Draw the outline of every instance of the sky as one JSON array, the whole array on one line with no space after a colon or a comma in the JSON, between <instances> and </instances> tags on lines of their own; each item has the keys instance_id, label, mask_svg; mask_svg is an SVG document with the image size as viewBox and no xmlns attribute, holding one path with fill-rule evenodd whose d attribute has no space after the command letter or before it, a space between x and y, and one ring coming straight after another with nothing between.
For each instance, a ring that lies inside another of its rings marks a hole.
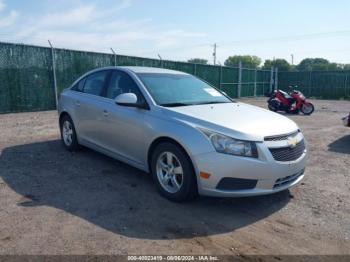
<instances>
[{"instance_id":1,"label":"sky","mask_svg":"<svg viewBox=\"0 0 350 262\"><path fill-rule=\"evenodd\" d=\"M163 59L181 61L193 58L203 58L213 62L213 44L217 43L217 61L222 64L229 55L255 55L263 59L283 58L291 63L291 55L294 54L294 65L306 57L322 57L336 63L350 63L350 1L346 0L202 0L59 0L0 0L0 41L48 46L48 38L55 47L110 53L112 48L119 54L156 58L160 55Z\"/></svg>"}]
</instances>

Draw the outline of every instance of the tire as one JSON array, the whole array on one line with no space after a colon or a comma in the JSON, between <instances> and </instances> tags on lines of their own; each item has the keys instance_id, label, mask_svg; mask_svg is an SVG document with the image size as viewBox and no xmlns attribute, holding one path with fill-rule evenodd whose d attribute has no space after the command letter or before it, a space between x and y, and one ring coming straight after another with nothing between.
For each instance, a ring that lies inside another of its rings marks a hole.
<instances>
[{"instance_id":1,"label":"tire","mask_svg":"<svg viewBox=\"0 0 350 262\"><path fill-rule=\"evenodd\" d=\"M278 104L275 100L271 100L268 104L268 108L270 111L277 112L278 110Z\"/></svg>"},{"instance_id":2,"label":"tire","mask_svg":"<svg viewBox=\"0 0 350 262\"><path fill-rule=\"evenodd\" d=\"M305 103L303 104L302 105L300 109L301 111L304 115L311 115L314 111L314 105L311 103Z\"/></svg>"},{"instance_id":3,"label":"tire","mask_svg":"<svg viewBox=\"0 0 350 262\"><path fill-rule=\"evenodd\" d=\"M274 98L273 99L269 99L268 102L268 108L270 111L277 112L280 108L280 104L278 100Z\"/></svg>"},{"instance_id":4,"label":"tire","mask_svg":"<svg viewBox=\"0 0 350 262\"><path fill-rule=\"evenodd\" d=\"M274 106L270 105L268 105L268 107L270 111L277 112L277 110Z\"/></svg>"},{"instance_id":5,"label":"tire","mask_svg":"<svg viewBox=\"0 0 350 262\"><path fill-rule=\"evenodd\" d=\"M181 147L173 143L167 142L158 145L154 150L151 157L151 173L157 187L161 195L171 201L177 202L181 202L193 199L198 195L197 182L193 166L188 156Z\"/></svg>"},{"instance_id":6,"label":"tire","mask_svg":"<svg viewBox=\"0 0 350 262\"><path fill-rule=\"evenodd\" d=\"M60 119L60 126L61 140L65 148L69 151L74 151L79 149L79 146L77 138L76 132L73 121L72 120L67 114Z\"/></svg>"}]
</instances>

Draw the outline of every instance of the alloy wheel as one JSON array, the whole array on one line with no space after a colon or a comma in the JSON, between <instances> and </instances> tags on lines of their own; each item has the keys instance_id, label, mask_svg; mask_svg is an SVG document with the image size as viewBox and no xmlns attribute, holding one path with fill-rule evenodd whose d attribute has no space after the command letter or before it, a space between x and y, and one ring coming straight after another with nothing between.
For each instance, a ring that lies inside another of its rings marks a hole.
<instances>
[{"instance_id":1,"label":"alloy wheel","mask_svg":"<svg viewBox=\"0 0 350 262\"><path fill-rule=\"evenodd\" d=\"M67 121L64 121L62 128L62 134L64 142L67 146L71 146L73 141L73 128L71 123L70 122L66 120Z\"/></svg>"},{"instance_id":2,"label":"alloy wheel","mask_svg":"<svg viewBox=\"0 0 350 262\"><path fill-rule=\"evenodd\" d=\"M178 159L173 153L169 152L163 152L158 158L156 164L156 171L157 177L162 187L168 192L173 194L178 192L181 188L183 184L184 176L182 165Z\"/></svg>"}]
</instances>

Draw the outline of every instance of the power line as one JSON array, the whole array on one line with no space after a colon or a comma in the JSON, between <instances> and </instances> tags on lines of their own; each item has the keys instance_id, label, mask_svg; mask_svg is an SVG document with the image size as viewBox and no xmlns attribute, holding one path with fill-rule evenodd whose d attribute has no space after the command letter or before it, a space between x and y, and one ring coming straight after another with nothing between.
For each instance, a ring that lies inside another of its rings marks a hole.
<instances>
[{"instance_id":1,"label":"power line","mask_svg":"<svg viewBox=\"0 0 350 262\"><path fill-rule=\"evenodd\" d=\"M225 45L235 45L251 43L255 43L259 44L262 42L277 41L298 40L303 39L318 38L335 36L344 35L350 35L350 30L338 30L340 31L326 32L317 33L283 36L267 38L261 38L251 39L223 42L219 42L215 43L213 58L215 52L215 64L217 61L217 56L216 49L219 43L220 46ZM4 33L0 33L0 38L4 38L10 40L23 43L37 44L39 39L43 43L47 41L47 38L40 36L31 36L21 37L15 34ZM350 52L350 49L339 49L335 50L323 50L307 52L293 52L292 64L294 61L294 54L303 54L303 56L307 56L309 54L315 54L320 53L320 55L327 53L339 53L343 52L346 53ZM181 47L164 49L159 49L159 51L163 51L168 50L170 51L186 49L192 47L197 47L206 46L209 48L214 45L207 43L206 44L201 44L189 45ZM104 47L100 46L95 49L100 51L109 49L109 47ZM142 52L143 56L149 53L154 53L154 49L152 52L148 52L145 50L147 52ZM66 48L72 48L71 46ZM80 50L82 48L77 48ZM32 39L32 41L29 40Z\"/></svg>"},{"instance_id":2,"label":"power line","mask_svg":"<svg viewBox=\"0 0 350 262\"><path fill-rule=\"evenodd\" d=\"M260 38L240 40L223 42L217 42L220 46L227 45L231 45L229 46L236 45L253 43L260 44L263 42L278 41L301 40L313 38L320 38L333 36L350 34L350 30L338 30L340 31L335 31L315 33L307 34L291 35L279 36L268 38ZM210 43L203 43L201 44L189 45L181 47L161 49L159 50L166 51L172 51L185 49L189 48L196 47L210 46ZM12 34L0 33L0 36L8 36L14 39L19 39L19 37ZM41 39L46 41L47 38L45 37L30 36L29 38ZM148 53L152 53L155 51L151 51Z\"/></svg>"},{"instance_id":3,"label":"power line","mask_svg":"<svg viewBox=\"0 0 350 262\"><path fill-rule=\"evenodd\" d=\"M350 36L350 30L338 30L340 31L324 32L307 34L291 35L279 36L268 38L262 38L248 39L232 41L220 42L216 42L221 46L228 46L246 44L255 43L260 45L262 41L263 42L287 41L293 40L292 41L308 39L321 38L334 36L341 35L345 35L349 34ZM163 51L173 51L191 48L198 47L208 46L208 47L213 45L210 43L201 43L203 44L188 45L181 47L172 48L160 49Z\"/></svg>"},{"instance_id":4,"label":"power line","mask_svg":"<svg viewBox=\"0 0 350 262\"><path fill-rule=\"evenodd\" d=\"M226 42L222 42L219 44L224 45L231 44L229 45L241 44L245 44L253 42L262 42L277 41L298 40L302 40L306 38L319 38L333 36L345 34L350 34L350 30L343 30L339 31L328 32L314 33L308 34L292 35L280 36L268 38L261 38L251 39L232 41Z\"/></svg>"}]
</instances>

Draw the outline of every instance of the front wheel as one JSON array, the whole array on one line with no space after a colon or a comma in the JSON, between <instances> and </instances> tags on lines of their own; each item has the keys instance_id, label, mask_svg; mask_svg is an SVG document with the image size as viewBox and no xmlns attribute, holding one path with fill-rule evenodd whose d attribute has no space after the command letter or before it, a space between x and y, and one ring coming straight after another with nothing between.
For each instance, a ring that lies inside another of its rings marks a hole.
<instances>
[{"instance_id":1,"label":"front wheel","mask_svg":"<svg viewBox=\"0 0 350 262\"><path fill-rule=\"evenodd\" d=\"M272 104L268 104L268 108L270 111L277 112L278 111L276 106Z\"/></svg>"},{"instance_id":2,"label":"front wheel","mask_svg":"<svg viewBox=\"0 0 350 262\"><path fill-rule=\"evenodd\" d=\"M63 144L67 150L72 151L76 150L80 147L79 146L76 133L76 131L72 120L68 115L64 115L60 121L60 123L61 139Z\"/></svg>"},{"instance_id":3,"label":"front wheel","mask_svg":"<svg viewBox=\"0 0 350 262\"><path fill-rule=\"evenodd\" d=\"M302 104L302 105L300 109L303 114L307 115L311 115L314 111L314 105L311 103L306 103Z\"/></svg>"},{"instance_id":4,"label":"front wheel","mask_svg":"<svg viewBox=\"0 0 350 262\"><path fill-rule=\"evenodd\" d=\"M157 146L152 155L151 162L151 172L158 189L163 196L172 201L179 202L191 199L197 196L197 183L195 173L191 162L188 156L180 147L175 144L166 142L167 143L162 143Z\"/></svg>"},{"instance_id":5,"label":"front wheel","mask_svg":"<svg viewBox=\"0 0 350 262\"><path fill-rule=\"evenodd\" d=\"M275 99L269 99L268 102L268 108L270 111L277 112L280 106L280 103Z\"/></svg>"}]
</instances>

